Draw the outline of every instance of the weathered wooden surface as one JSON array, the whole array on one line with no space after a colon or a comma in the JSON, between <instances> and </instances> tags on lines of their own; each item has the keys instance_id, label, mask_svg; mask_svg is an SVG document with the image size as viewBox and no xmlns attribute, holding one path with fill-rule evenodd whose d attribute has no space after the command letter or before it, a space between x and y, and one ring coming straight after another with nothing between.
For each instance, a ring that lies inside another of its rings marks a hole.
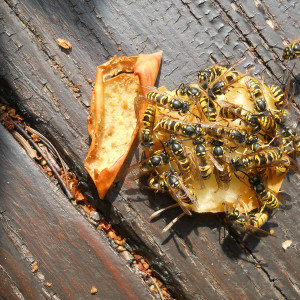
<instances>
[{"instance_id":1,"label":"weathered wooden surface","mask_svg":"<svg viewBox=\"0 0 300 300\"><path fill-rule=\"evenodd\" d=\"M0 128L0 162L2 170L0 178L1 215L0 238L1 247L0 252L1 277L7 278L0 283L0 295L8 297L6 290L6 285L2 286L2 282L11 281L14 285L7 284L7 286L16 286L25 299L42 299L46 297L60 299L88 299L89 297L99 299L138 299L142 297L152 298L150 291L143 285L142 280L128 269L124 261L113 252L108 245L107 241L77 212L67 199L46 176L44 172L28 158L26 153L1 125ZM31 271L33 261L38 261L38 272L33 275ZM97 287L98 293L94 296L90 295L91 286ZM51 287L46 287L46 282L52 283ZM8 274L14 277L9 278Z\"/></svg>"},{"instance_id":2,"label":"weathered wooden surface","mask_svg":"<svg viewBox=\"0 0 300 300\"><path fill-rule=\"evenodd\" d=\"M88 80L94 78L96 67L114 55L132 55L164 50L163 63L158 84L174 89L182 82L194 81L198 68L211 64L207 56L211 55L218 61L232 55L238 58L245 56L246 60L240 68L255 65L257 73L263 70L267 83L282 81L286 68L292 69L294 63L281 63L280 51L269 46L282 46L282 40L299 38L300 16L300 4L296 1L161 1L67 1L1 1L1 43L0 47L1 71L1 88L6 99L26 116L28 121L52 141L79 176L87 178L82 164L88 148L88 137L86 129L86 121L91 90ZM220 219L210 215L187 217L180 221L170 233L162 234L161 230L179 211L173 211L149 224L148 219L155 209L166 205L171 201L160 196L155 202L153 193L142 191L121 175L118 182L104 201L98 203L106 214L144 255L149 259L154 268L177 298L199 299L203 298L230 299L242 298L249 299L266 297L276 299L299 299L299 198L299 179L297 175L290 176L290 181L286 180L284 186L291 199L272 219L267 228L274 228L277 238L268 237L261 240L249 239L246 245L250 252L248 257L232 238L223 234ZM70 52L61 51L55 42L56 38L65 38L74 46ZM287 239L293 240L293 247L284 252L280 244ZM300 65L297 61L293 73L299 76ZM75 83L80 89L80 97L72 90ZM299 86L294 100L299 104ZM257 268L254 264L261 261L262 268ZM293 110L292 118L299 113ZM275 31L268 24L275 25Z\"/></svg>"}]
</instances>

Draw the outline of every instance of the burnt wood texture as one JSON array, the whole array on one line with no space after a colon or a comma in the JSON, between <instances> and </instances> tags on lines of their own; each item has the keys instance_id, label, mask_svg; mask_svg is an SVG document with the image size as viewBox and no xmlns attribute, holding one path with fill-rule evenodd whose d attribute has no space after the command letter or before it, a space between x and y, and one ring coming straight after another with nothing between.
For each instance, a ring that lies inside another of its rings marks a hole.
<instances>
[{"instance_id":1,"label":"burnt wood texture","mask_svg":"<svg viewBox=\"0 0 300 300\"><path fill-rule=\"evenodd\" d=\"M0 0L1 41L0 46L0 78L1 97L25 117L27 122L51 141L78 177L89 182L93 203L103 210L105 215L126 237L132 247L145 256L158 276L177 299L296 299L300 297L299 222L299 176L293 173L285 180L283 188L289 197L264 229L275 229L276 237L247 238L243 247L222 228L222 216L210 214L194 214L179 221L169 233L161 233L164 226L179 214L179 210L171 211L149 223L149 217L154 211L173 202L170 198L142 190L126 177L126 167L122 169L116 182L103 201L98 199L82 163L90 145L86 125L92 88L89 82L95 75L96 67L115 55L134 55L164 50L163 60L158 83L174 90L180 83L194 82L199 69L211 64L209 56L218 61L233 55L237 59L247 57L238 69L255 66L255 74L263 73L266 83L282 83L290 71L299 80L300 62L281 62L281 51L273 46L283 47L282 41L300 38L300 5L298 1L253 0L249 1L84 1ZM2 215L0 273L3 298L23 292L26 298L38 299L43 297L78 298L87 298L91 282L101 282L99 297L103 299L139 299L152 297L143 284L124 264L67 201L54 185L25 155L23 151L1 128L1 166L6 175L1 174L1 211L6 210ZM32 275L28 266L29 262L11 242L10 228L15 228L30 252L39 260L42 273L52 286L44 291L39 287L42 281ZM291 120L297 118L299 103L299 85L296 86L295 105L291 110ZM56 38L64 38L74 46L68 52L57 46ZM286 240L293 240L292 247L284 251L280 245ZM131 152L126 164L136 161L136 152ZM79 285L78 272L87 291L87 295ZM57 257L61 251L63 258Z\"/></svg>"}]
</instances>

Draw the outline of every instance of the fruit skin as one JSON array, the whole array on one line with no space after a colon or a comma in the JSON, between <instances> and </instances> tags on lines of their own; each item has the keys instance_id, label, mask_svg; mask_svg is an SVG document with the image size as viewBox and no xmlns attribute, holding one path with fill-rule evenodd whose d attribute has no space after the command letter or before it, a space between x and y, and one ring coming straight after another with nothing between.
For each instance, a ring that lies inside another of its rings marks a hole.
<instances>
[{"instance_id":1,"label":"fruit skin","mask_svg":"<svg viewBox=\"0 0 300 300\"><path fill-rule=\"evenodd\" d=\"M159 69L162 55L162 51L152 54L143 54L138 56L128 57L124 56L111 58L111 60L97 67L97 71L96 75L95 84L91 99L90 114L87 120L87 128L92 141L90 148L84 163L86 169L96 185L100 198L103 199L117 175L129 151L139 129L139 122L136 122L137 125L132 129L132 133L129 132L128 136L130 137L127 142L123 144L122 155L117 159L108 167L103 167L101 162L105 161L110 158L101 156L102 146L105 142L105 137L101 131L104 125L102 120L105 103L104 90L105 84L114 80L117 82L122 77L128 84L129 89L138 96L142 89L141 86L154 86ZM137 118L143 113L144 107L140 107ZM119 73L123 76L118 77ZM135 109L133 106L131 109Z\"/></svg>"}]
</instances>

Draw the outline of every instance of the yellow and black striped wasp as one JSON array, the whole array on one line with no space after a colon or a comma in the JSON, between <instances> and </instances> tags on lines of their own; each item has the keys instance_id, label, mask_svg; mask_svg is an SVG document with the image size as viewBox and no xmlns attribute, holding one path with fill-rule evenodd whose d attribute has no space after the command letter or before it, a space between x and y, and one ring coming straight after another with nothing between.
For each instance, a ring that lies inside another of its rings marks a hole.
<instances>
[{"instance_id":1,"label":"yellow and black striped wasp","mask_svg":"<svg viewBox=\"0 0 300 300\"><path fill-rule=\"evenodd\" d=\"M237 120L241 120L250 130L251 128L251 133L256 133L260 131L261 127L259 119L258 119L260 115L255 114L251 112L240 106L230 103L226 101L221 101L220 103L222 106L219 112L220 117L224 119L233 121Z\"/></svg>"},{"instance_id":2,"label":"yellow and black striped wasp","mask_svg":"<svg viewBox=\"0 0 300 300\"><path fill-rule=\"evenodd\" d=\"M210 82L208 82L206 90L207 90L207 95L209 98L209 100L216 100L218 95L224 94L229 87L244 77L248 75L246 74L241 74L240 72L233 70L233 69L243 61L246 59L242 58L230 66L227 70L218 77L214 78L214 81Z\"/></svg>"},{"instance_id":3,"label":"yellow and black striped wasp","mask_svg":"<svg viewBox=\"0 0 300 300\"><path fill-rule=\"evenodd\" d=\"M232 210L227 212L226 204L224 203L225 220L228 225L238 231L244 233L251 233L260 232L269 235L274 235L260 228L267 222L269 218L269 214L267 210L261 210L257 212L252 212L248 213L245 203L244 208L245 213L241 213L237 208L238 202L242 195L239 195Z\"/></svg>"},{"instance_id":4,"label":"yellow and black striped wasp","mask_svg":"<svg viewBox=\"0 0 300 300\"><path fill-rule=\"evenodd\" d=\"M163 131L173 134L183 136L189 138L195 138L204 135L204 132L200 124L188 123L186 123L178 119L173 118L169 117L162 117L157 123L156 127L158 127Z\"/></svg>"},{"instance_id":5,"label":"yellow and black striped wasp","mask_svg":"<svg viewBox=\"0 0 300 300\"><path fill-rule=\"evenodd\" d=\"M244 130L239 129L241 128L231 126L231 127L221 125L205 123L201 123L201 127L205 133L207 135L214 138L218 139L222 138L230 141L236 144L240 144L245 142L247 135L246 131Z\"/></svg>"},{"instance_id":6,"label":"yellow and black striped wasp","mask_svg":"<svg viewBox=\"0 0 300 300\"><path fill-rule=\"evenodd\" d=\"M151 87L143 87L149 89L150 91L145 95L146 101L147 101L153 105L156 105L163 108L168 109L171 111L176 111L180 113L181 114L185 114L189 112L189 108L193 103L193 101L189 101L182 97L176 94L177 95L172 95L170 92L161 90L157 88Z\"/></svg>"},{"instance_id":7,"label":"yellow and black striped wasp","mask_svg":"<svg viewBox=\"0 0 300 300\"><path fill-rule=\"evenodd\" d=\"M185 184L183 179L180 174L176 172L173 168L171 163L169 161L169 170L161 173L156 172L156 175L152 175L148 181L153 189L160 191L168 191L172 197L176 202L175 204L169 206L159 210L152 214L149 219L152 219L160 214L165 210L179 206L183 211L180 215L173 219L163 230L163 233L167 231L181 218L185 215L191 216L191 211L192 205L196 204L198 200L196 196L192 190Z\"/></svg>"},{"instance_id":8,"label":"yellow and black striped wasp","mask_svg":"<svg viewBox=\"0 0 300 300\"><path fill-rule=\"evenodd\" d=\"M260 82L258 82L255 78L248 76L245 79L245 83L250 94L251 98L254 102L254 107L259 113L263 112L267 109L267 105L266 100L264 94L263 88Z\"/></svg>"},{"instance_id":9,"label":"yellow and black striped wasp","mask_svg":"<svg viewBox=\"0 0 300 300\"><path fill-rule=\"evenodd\" d=\"M213 101L209 101L209 98L206 91L201 87L198 84L194 83L195 84L191 84L187 85L181 84L177 90L177 94L178 93L182 95L186 95L194 101L198 110L199 114L202 115L202 114L211 122L215 122L217 118L217 112L216 105Z\"/></svg>"},{"instance_id":10,"label":"yellow and black striped wasp","mask_svg":"<svg viewBox=\"0 0 300 300\"><path fill-rule=\"evenodd\" d=\"M244 77L240 72L232 70L246 58L242 58L233 64L228 68L222 67L218 65L214 67L210 67L203 70L198 73L198 81L203 84L198 88L202 91L201 96L196 103L199 113L203 112L203 113L208 120L212 122L215 122L217 118L216 105L217 104L215 101L218 95L224 94L229 87Z\"/></svg>"},{"instance_id":11,"label":"yellow and black striped wasp","mask_svg":"<svg viewBox=\"0 0 300 300\"><path fill-rule=\"evenodd\" d=\"M169 156L167 152L164 150L161 149L154 151L148 158L142 157L141 161L129 167L128 172L128 173L133 175L129 176L134 180L135 180L143 176L148 174L153 171L161 168L166 165L169 161ZM143 152L143 156L145 156L145 152Z\"/></svg>"},{"instance_id":12,"label":"yellow and black striped wasp","mask_svg":"<svg viewBox=\"0 0 300 300\"><path fill-rule=\"evenodd\" d=\"M277 147L264 147L266 148L261 147L263 148L255 152L253 152L231 160L231 164L234 168L237 171L256 168L256 169L263 168L271 167L280 164L288 164L287 159L282 157L283 154L281 150Z\"/></svg>"},{"instance_id":13,"label":"yellow and black striped wasp","mask_svg":"<svg viewBox=\"0 0 300 300\"><path fill-rule=\"evenodd\" d=\"M145 110L142 117L140 134L141 144L144 148L152 148L154 144L153 139L153 133L156 110L156 106L149 104Z\"/></svg>"},{"instance_id":14,"label":"yellow and black striped wasp","mask_svg":"<svg viewBox=\"0 0 300 300\"><path fill-rule=\"evenodd\" d=\"M230 57L225 59L215 64L198 71L198 77L197 75L198 80L201 84L205 84L202 86L207 89L208 84L214 82L216 78L220 77L220 76L226 72L231 65L229 62L231 60L235 57L232 56Z\"/></svg>"},{"instance_id":15,"label":"yellow and black striped wasp","mask_svg":"<svg viewBox=\"0 0 300 300\"><path fill-rule=\"evenodd\" d=\"M291 60L296 59L300 57L300 39L298 39L291 42L287 47L286 46L282 55L282 59L287 60Z\"/></svg>"},{"instance_id":16,"label":"yellow and black striped wasp","mask_svg":"<svg viewBox=\"0 0 300 300\"><path fill-rule=\"evenodd\" d=\"M261 143L258 136L256 135L249 135L246 140L246 144L250 149L252 152L256 152L257 151L262 150L263 145Z\"/></svg>"},{"instance_id":17,"label":"yellow and black striped wasp","mask_svg":"<svg viewBox=\"0 0 300 300\"><path fill-rule=\"evenodd\" d=\"M187 139L178 140L175 135L171 135L165 142L167 146L166 150L171 158L172 157L175 164L183 178L184 182L188 181L190 179L194 178L198 178L198 182L201 189L204 189L205 187L200 171L194 158L192 154L187 152L187 147L181 142L187 140Z\"/></svg>"},{"instance_id":18,"label":"yellow and black striped wasp","mask_svg":"<svg viewBox=\"0 0 300 300\"><path fill-rule=\"evenodd\" d=\"M166 171L159 175L160 178L163 179L170 193L173 198L179 205L186 214L191 215L190 211L187 208L184 204L189 204L189 205L198 203L197 202L197 198L193 191L190 190L181 177L178 173L171 168L170 167L170 171Z\"/></svg>"},{"instance_id":19,"label":"yellow and black striped wasp","mask_svg":"<svg viewBox=\"0 0 300 300\"><path fill-rule=\"evenodd\" d=\"M273 100L274 104L278 110L281 110L284 105L285 100L286 98L285 93L278 85L272 84L274 85L268 86L269 92Z\"/></svg>"},{"instance_id":20,"label":"yellow and black striped wasp","mask_svg":"<svg viewBox=\"0 0 300 300\"><path fill-rule=\"evenodd\" d=\"M277 195L272 191L266 188L264 184L262 183L261 178L257 175L248 174L249 179L249 183L251 187L258 196L263 205L264 206L272 210L278 209L279 205L279 201Z\"/></svg>"},{"instance_id":21,"label":"yellow and black striped wasp","mask_svg":"<svg viewBox=\"0 0 300 300\"><path fill-rule=\"evenodd\" d=\"M227 190L229 187L230 182L232 177L231 164L226 161L225 157L225 153L223 145L225 143L219 140L214 139L209 142L212 146L212 154L215 159L218 163L220 167L213 162L215 167L214 170L215 178L218 185L218 188L221 189Z\"/></svg>"},{"instance_id":22,"label":"yellow and black striped wasp","mask_svg":"<svg viewBox=\"0 0 300 300\"><path fill-rule=\"evenodd\" d=\"M200 137L193 140L194 150L195 156L197 157L199 162L198 165L201 176L204 180L208 180L210 178L213 171L213 167L210 163L207 157L208 155L213 163L214 162L222 171L222 168L219 163L215 160L211 152L207 149L206 144L206 140L202 137Z\"/></svg>"}]
</instances>

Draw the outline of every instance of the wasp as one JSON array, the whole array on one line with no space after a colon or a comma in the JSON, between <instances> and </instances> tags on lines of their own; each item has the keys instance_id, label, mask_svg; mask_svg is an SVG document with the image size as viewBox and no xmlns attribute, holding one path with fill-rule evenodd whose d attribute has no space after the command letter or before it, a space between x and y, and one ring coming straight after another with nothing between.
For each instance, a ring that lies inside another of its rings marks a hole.
<instances>
[{"instance_id":1,"label":"wasp","mask_svg":"<svg viewBox=\"0 0 300 300\"><path fill-rule=\"evenodd\" d=\"M177 90L177 93L179 93L182 95L186 95L196 102L197 110L198 108L199 113L203 112L203 113L208 120L212 122L215 122L217 118L217 114L216 105L211 101L209 101L209 99L205 90L203 90L200 86L196 84L188 85L181 84Z\"/></svg>"},{"instance_id":2,"label":"wasp","mask_svg":"<svg viewBox=\"0 0 300 300\"><path fill-rule=\"evenodd\" d=\"M201 111L209 121L214 122L216 121L217 117L216 105L211 101L209 101L209 96L208 98L207 93L203 88L196 84L192 84L188 85L181 84L177 90L177 93L179 93L182 95L186 95L196 102L196 105L198 110L201 115Z\"/></svg>"},{"instance_id":3,"label":"wasp","mask_svg":"<svg viewBox=\"0 0 300 300\"><path fill-rule=\"evenodd\" d=\"M157 192L159 191L164 192L168 191L168 188L164 180L163 180L157 175L150 174L148 181L148 185L149 187Z\"/></svg>"},{"instance_id":4,"label":"wasp","mask_svg":"<svg viewBox=\"0 0 300 300\"><path fill-rule=\"evenodd\" d=\"M232 178L232 173L230 164L224 161L223 160L220 164L223 170L224 171L221 171L216 168L215 169L215 175L218 186L218 187L223 189L226 190L229 188L229 184Z\"/></svg>"},{"instance_id":5,"label":"wasp","mask_svg":"<svg viewBox=\"0 0 300 300\"><path fill-rule=\"evenodd\" d=\"M181 135L187 137L194 138L205 134L200 124L191 124L185 123L177 119L169 118L163 118L158 121L157 127L158 126L163 130L170 133Z\"/></svg>"},{"instance_id":6,"label":"wasp","mask_svg":"<svg viewBox=\"0 0 300 300\"><path fill-rule=\"evenodd\" d=\"M176 92L177 96L179 94L183 96L187 96L194 100L195 99L199 99L201 96L201 88L196 84L186 84L182 83L177 89Z\"/></svg>"},{"instance_id":7,"label":"wasp","mask_svg":"<svg viewBox=\"0 0 300 300\"><path fill-rule=\"evenodd\" d=\"M275 105L278 110L281 110L283 106L284 108L285 98L285 94L281 88L279 86L275 85L271 85L270 87L269 85L269 91L273 99Z\"/></svg>"},{"instance_id":8,"label":"wasp","mask_svg":"<svg viewBox=\"0 0 300 300\"><path fill-rule=\"evenodd\" d=\"M239 80L245 76L246 75L242 75L240 72L236 71L229 71L229 70L226 72L217 79L219 80L212 84L212 87L209 87L208 90L208 95L210 99L215 100L216 100L217 96L225 93L226 89L231 85Z\"/></svg>"},{"instance_id":9,"label":"wasp","mask_svg":"<svg viewBox=\"0 0 300 300\"><path fill-rule=\"evenodd\" d=\"M222 101L223 106L221 108L219 112L220 116L226 119L229 119L233 121L237 119L239 119L244 122L247 126L251 127L253 132L257 132L261 130L260 120L259 119L260 115L258 115L254 114L239 106L230 103L226 101Z\"/></svg>"},{"instance_id":10,"label":"wasp","mask_svg":"<svg viewBox=\"0 0 300 300\"><path fill-rule=\"evenodd\" d=\"M260 177L256 175L249 175L249 182L252 189L257 193L260 198L260 199L264 206L266 206L268 208L273 210L278 208L279 204L278 198L277 197L274 192L271 191L265 188L265 187L261 181Z\"/></svg>"},{"instance_id":11,"label":"wasp","mask_svg":"<svg viewBox=\"0 0 300 300\"><path fill-rule=\"evenodd\" d=\"M289 44L284 50L283 54L282 55L282 59L287 60L292 60L300 57L300 39L297 39Z\"/></svg>"},{"instance_id":12,"label":"wasp","mask_svg":"<svg viewBox=\"0 0 300 300\"><path fill-rule=\"evenodd\" d=\"M167 146L170 151L170 156L171 154L176 162L177 166L185 180L189 179L191 176L191 163L185 149L185 147L180 141L176 139L175 135L171 135L169 139L166 142Z\"/></svg>"},{"instance_id":13,"label":"wasp","mask_svg":"<svg viewBox=\"0 0 300 300\"><path fill-rule=\"evenodd\" d=\"M193 162L193 168L195 168L199 171L194 173L199 182L201 188L205 187L203 180L208 180L211 176L213 169L213 168L211 164L208 159L209 156L210 160L216 168L223 172L223 168L219 162L215 159L213 155L210 151L205 145L206 142L205 139L200 137L193 140L194 149L194 153L190 154L191 159Z\"/></svg>"},{"instance_id":14,"label":"wasp","mask_svg":"<svg viewBox=\"0 0 300 300\"><path fill-rule=\"evenodd\" d=\"M148 172L153 170L153 169L161 167L169 162L169 157L166 151L161 150L157 150L149 157L143 160L138 164L140 169L145 172Z\"/></svg>"},{"instance_id":15,"label":"wasp","mask_svg":"<svg viewBox=\"0 0 300 300\"><path fill-rule=\"evenodd\" d=\"M218 140L213 140L210 142L213 147L212 148L212 153L215 158L218 162L220 167L214 163L215 167L214 170L215 177L219 188L226 190L229 188L229 184L231 180L232 174L230 164L225 161L224 159L225 153L223 145L224 143Z\"/></svg>"},{"instance_id":16,"label":"wasp","mask_svg":"<svg viewBox=\"0 0 300 300\"><path fill-rule=\"evenodd\" d=\"M273 115L258 115L252 114L248 115L247 116L247 117L249 121L255 129L254 131L257 131L258 129L263 131L267 134L272 135L270 136L275 136L278 126L276 120Z\"/></svg>"},{"instance_id":17,"label":"wasp","mask_svg":"<svg viewBox=\"0 0 300 300\"><path fill-rule=\"evenodd\" d=\"M194 204L198 201L195 195L184 183L181 177L175 171L171 169L170 171L165 171L161 174L159 174L160 180L161 178L164 182L168 190L175 201L176 201L186 214L191 215L191 213L187 208L185 204Z\"/></svg>"},{"instance_id":18,"label":"wasp","mask_svg":"<svg viewBox=\"0 0 300 300\"><path fill-rule=\"evenodd\" d=\"M154 105L148 105L143 115L141 123L142 123L141 135L141 145L146 148L150 148L154 145L153 140L153 131L155 116L156 110Z\"/></svg>"},{"instance_id":19,"label":"wasp","mask_svg":"<svg viewBox=\"0 0 300 300\"><path fill-rule=\"evenodd\" d=\"M264 210L261 212L254 213L250 215L250 222L255 228L259 228L263 226L268 220L269 219L269 215L268 211Z\"/></svg>"},{"instance_id":20,"label":"wasp","mask_svg":"<svg viewBox=\"0 0 300 300\"><path fill-rule=\"evenodd\" d=\"M294 151L296 156L300 156L300 139L299 137L295 140L294 145Z\"/></svg>"},{"instance_id":21,"label":"wasp","mask_svg":"<svg viewBox=\"0 0 300 300\"><path fill-rule=\"evenodd\" d=\"M187 113L189 110L189 106L191 105L188 101L184 100L177 96L177 97L165 92L158 89L153 90L155 91L151 91L146 94L146 98L151 104L155 104L161 107L171 109L169 110L177 111L183 114ZM150 87L147 88L150 89Z\"/></svg>"},{"instance_id":22,"label":"wasp","mask_svg":"<svg viewBox=\"0 0 300 300\"><path fill-rule=\"evenodd\" d=\"M228 57L230 58L225 59L218 63L214 65L208 67L198 72L198 81L203 84L203 83L207 82L208 84L212 83L215 79L219 77L228 70L229 66L229 63L225 64L227 62L233 59L233 57Z\"/></svg>"},{"instance_id":23,"label":"wasp","mask_svg":"<svg viewBox=\"0 0 300 300\"><path fill-rule=\"evenodd\" d=\"M241 144L245 141L247 133L236 128L223 126L221 125L210 124L202 123L201 126L207 135L209 135L216 138L223 138L228 139L233 142Z\"/></svg>"},{"instance_id":24,"label":"wasp","mask_svg":"<svg viewBox=\"0 0 300 300\"><path fill-rule=\"evenodd\" d=\"M214 156L215 157L219 160L223 159L224 155L225 154L223 145L224 143L218 140L213 140L210 142L213 147L213 151L212 152Z\"/></svg>"},{"instance_id":25,"label":"wasp","mask_svg":"<svg viewBox=\"0 0 300 300\"><path fill-rule=\"evenodd\" d=\"M265 234L271 235L273 235L261 229L260 229L268 220L269 216L268 212L265 210L255 213L251 213L249 214L245 208L245 213L242 213L236 208L239 198L240 200L241 194L237 199L235 204L233 210L229 212L227 211L225 203L224 204L224 208L226 223L230 225L235 229L242 232L247 233L261 232Z\"/></svg>"},{"instance_id":26,"label":"wasp","mask_svg":"<svg viewBox=\"0 0 300 300\"><path fill-rule=\"evenodd\" d=\"M259 82L254 78L252 77L247 77L247 78L245 81L247 87L252 99L253 100L255 104L255 108L258 112L262 112L266 110L266 103L265 98L263 93L263 89Z\"/></svg>"},{"instance_id":27,"label":"wasp","mask_svg":"<svg viewBox=\"0 0 300 300\"><path fill-rule=\"evenodd\" d=\"M247 169L254 168L264 168L268 167L273 166L280 163L285 163L285 160L282 159L282 151L279 149L275 147L268 147L246 155L241 157L236 160L231 160L232 166L237 170Z\"/></svg>"},{"instance_id":28,"label":"wasp","mask_svg":"<svg viewBox=\"0 0 300 300\"><path fill-rule=\"evenodd\" d=\"M205 188L200 171L195 161L193 156L189 153L186 152L186 147L182 144L180 140L176 139L175 135L171 135L169 139L166 142L167 146L170 151L170 155L173 157L180 172L184 179L184 181L186 181L191 178L191 175L195 175L193 176L199 179L200 186L203 190L204 186Z\"/></svg>"},{"instance_id":29,"label":"wasp","mask_svg":"<svg viewBox=\"0 0 300 300\"><path fill-rule=\"evenodd\" d=\"M168 191L176 202L176 203L164 208L157 211L150 216L150 220L159 215L164 211L171 208L180 206L183 211L180 215L173 219L162 231L165 232L169 230L179 219L186 215L192 216L192 214L187 205L191 205L197 203L197 198L193 191L190 190L184 183L181 177L174 171L170 164L170 171L165 171L160 174L158 172L156 176L150 177L149 181L151 181L150 185L151 184L155 190L163 191Z\"/></svg>"},{"instance_id":30,"label":"wasp","mask_svg":"<svg viewBox=\"0 0 300 300\"><path fill-rule=\"evenodd\" d=\"M205 95L202 95L196 103L197 108L200 114L201 114L202 111L203 113L207 119L211 122L215 122L217 118L217 112L215 103L213 101L209 101L209 97Z\"/></svg>"},{"instance_id":31,"label":"wasp","mask_svg":"<svg viewBox=\"0 0 300 300\"><path fill-rule=\"evenodd\" d=\"M287 134L291 137L293 137L294 133L290 134L293 129L295 132L294 128L286 126L286 122L288 118L288 113L290 109L293 98L295 91L295 83L293 86L292 91L288 100L288 95L290 87L290 80L289 80L286 86L282 102L282 106L281 106L280 110L274 113L274 118L279 128L277 131L277 134L282 136L286 139L288 137ZM285 109L287 102L288 102L287 109ZM296 127L298 123L296 122L294 126Z\"/></svg>"},{"instance_id":32,"label":"wasp","mask_svg":"<svg viewBox=\"0 0 300 300\"><path fill-rule=\"evenodd\" d=\"M214 159L212 155L208 152L205 146L205 142L206 142L204 138L198 138L193 140L194 147L195 153L199 160L200 160L199 164L199 168L202 178L205 180L209 179L212 173L213 168L207 160L207 154ZM216 162L214 163L218 164L220 163Z\"/></svg>"},{"instance_id":33,"label":"wasp","mask_svg":"<svg viewBox=\"0 0 300 300\"><path fill-rule=\"evenodd\" d=\"M246 74L242 75L239 71L234 71L232 70L246 58L241 58L243 59L240 59L236 62L223 73L212 82L209 83L207 87L207 94L210 100L216 100L218 95L224 94L228 87L243 78Z\"/></svg>"},{"instance_id":34,"label":"wasp","mask_svg":"<svg viewBox=\"0 0 300 300\"><path fill-rule=\"evenodd\" d=\"M242 108L237 106L234 106L233 104L229 106L222 106L219 112L220 116L227 119L234 120L238 119L243 117L242 112Z\"/></svg>"},{"instance_id":35,"label":"wasp","mask_svg":"<svg viewBox=\"0 0 300 300\"><path fill-rule=\"evenodd\" d=\"M212 82L217 78L219 77L228 70L227 68L219 65L213 65L215 66L208 67L198 72L198 81L201 83L209 82L208 83Z\"/></svg>"},{"instance_id":36,"label":"wasp","mask_svg":"<svg viewBox=\"0 0 300 300\"><path fill-rule=\"evenodd\" d=\"M142 158L141 161L129 167L128 172L132 174L133 175L129 177L134 180L135 180L143 176L148 174L156 169L158 169L163 166L169 162L169 157L166 151L162 150L158 150L154 152L153 153L153 154L147 158ZM144 151L142 155L145 155Z\"/></svg>"},{"instance_id":37,"label":"wasp","mask_svg":"<svg viewBox=\"0 0 300 300\"><path fill-rule=\"evenodd\" d=\"M156 172L156 175L151 175L148 180L148 184L150 188L159 191L164 192L168 191L171 195L175 201L176 201L186 214L191 215L191 213L188 209L185 204L195 204L197 201L196 195L189 189L178 174L178 173L171 169L170 171L164 171L161 173Z\"/></svg>"},{"instance_id":38,"label":"wasp","mask_svg":"<svg viewBox=\"0 0 300 300\"><path fill-rule=\"evenodd\" d=\"M259 139L257 135L251 135L247 137L246 144L247 145L250 147L251 151L255 152L261 150L262 150L262 146L259 142Z\"/></svg>"},{"instance_id":39,"label":"wasp","mask_svg":"<svg viewBox=\"0 0 300 300\"><path fill-rule=\"evenodd\" d=\"M215 156L221 159L220 155L221 156L223 156L224 152L222 145L222 142L218 141L215 140L211 142L214 147L213 146L214 153L209 150L205 145L205 141L206 142L204 138L198 138L193 140L193 144L195 145L195 152L196 156L200 159L200 168L202 175L205 179L207 179L211 176L212 170L211 165L207 162L207 158L206 155L208 155L213 164L218 170L223 171L223 167L221 165L215 157Z\"/></svg>"}]
</instances>

